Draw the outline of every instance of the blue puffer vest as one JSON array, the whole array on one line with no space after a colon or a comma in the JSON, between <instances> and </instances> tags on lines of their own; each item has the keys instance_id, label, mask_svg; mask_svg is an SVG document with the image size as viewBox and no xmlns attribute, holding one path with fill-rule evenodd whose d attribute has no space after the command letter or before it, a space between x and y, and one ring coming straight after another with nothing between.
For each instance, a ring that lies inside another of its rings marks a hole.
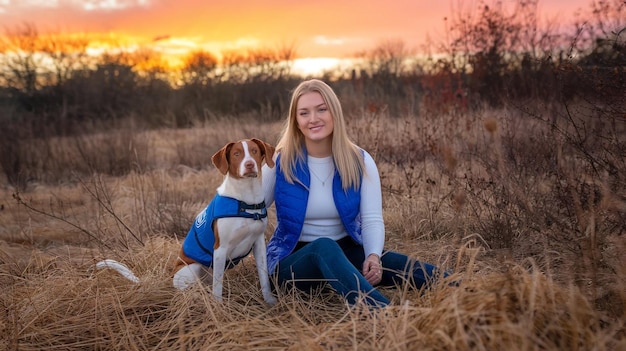
<instances>
[{"instance_id":1,"label":"blue puffer vest","mask_svg":"<svg viewBox=\"0 0 626 351\"><path fill-rule=\"evenodd\" d=\"M212 267L215 240L215 236L213 230L213 223L216 219L228 217L238 217L251 218L256 220L260 220L268 216L265 203L250 205L236 199L216 194L214 198L204 210L198 214L182 245L185 255L197 262L209 267ZM231 267L238 263L244 257L234 258L227 262L227 267ZM248 210L263 210L259 213L250 213L245 211Z\"/></svg>"},{"instance_id":2,"label":"blue puffer vest","mask_svg":"<svg viewBox=\"0 0 626 351\"><path fill-rule=\"evenodd\" d=\"M279 261L289 255L295 247L301 235L308 201L310 181L310 172L306 160L307 156L305 151L304 159L299 159L296 164L295 175L296 181L292 184L287 181L280 167L280 154L276 161L276 181L274 198L277 216L277 226L273 235L268 244L267 251L268 272L273 273ZM340 175L336 170L333 179L333 199L346 231L357 243L362 244L360 216L360 189L351 188L347 191L343 190Z\"/></svg>"}]
</instances>

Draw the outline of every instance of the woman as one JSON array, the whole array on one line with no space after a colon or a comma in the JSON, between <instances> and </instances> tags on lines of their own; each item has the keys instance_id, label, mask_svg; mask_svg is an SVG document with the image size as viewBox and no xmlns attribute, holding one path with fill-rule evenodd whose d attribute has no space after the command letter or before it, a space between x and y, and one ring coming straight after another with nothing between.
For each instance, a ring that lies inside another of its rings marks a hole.
<instances>
[{"instance_id":1,"label":"woman","mask_svg":"<svg viewBox=\"0 0 626 351\"><path fill-rule=\"evenodd\" d=\"M436 267L409 259L406 255L383 250L385 237L380 181L377 167L371 156L352 142L348 136L340 102L331 88L321 80L303 81L293 92L288 119L278 143L276 164L274 168L265 167L262 173L267 206L276 203L277 227L267 247L268 267L270 274L275 274L279 285L283 286L289 283L302 290L306 291L327 282L353 306L362 297L367 304L381 307L389 304L390 300L373 287L378 285L391 286L408 280L419 288L434 278Z\"/></svg>"}]
</instances>

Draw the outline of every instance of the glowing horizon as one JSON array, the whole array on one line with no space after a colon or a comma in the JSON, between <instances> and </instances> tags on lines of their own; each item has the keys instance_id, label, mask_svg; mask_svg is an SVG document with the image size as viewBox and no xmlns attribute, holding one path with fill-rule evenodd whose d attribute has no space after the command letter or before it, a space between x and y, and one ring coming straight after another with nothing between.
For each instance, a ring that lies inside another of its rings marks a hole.
<instances>
[{"instance_id":1,"label":"glowing horizon","mask_svg":"<svg viewBox=\"0 0 626 351\"><path fill-rule=\"evenodd\" d=\"M8 30L27 23L33 24L40 33L81 33L88 38L94 38L89 50L95 51L114 46L149 48L162 54L167 61L173 64L192 51L206 50L219 58L223 52L254 49L277 49L281 47L294 47L300 70L310 70L308 66L328 65L354 56L358 52L371 49L384 40L402 40L410 49L418 49L430 39L437 42L443 38L444 20L456 6L470 6L465 3L444 3L420 0L401 0L382 3L375 0L363 0L300 2L284 0L232 0L212 1L180 0L175 3L163 0L0 0L0 20ZM572 15L574 11L588 6L590 0L545 0L539 2L539 15L545 19Z\"/></svg>"}]
</instances>

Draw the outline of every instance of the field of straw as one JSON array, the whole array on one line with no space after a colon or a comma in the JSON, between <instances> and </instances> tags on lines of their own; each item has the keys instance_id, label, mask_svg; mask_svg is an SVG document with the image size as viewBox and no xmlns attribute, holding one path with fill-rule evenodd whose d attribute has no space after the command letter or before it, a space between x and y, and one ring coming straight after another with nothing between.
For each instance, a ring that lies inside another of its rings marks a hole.
<instances>
[{"instance_id":1,"label":"field of straw","mask_svg":"<svg viewBox=\"0 0 626 351\"><path fill-rule=\"evenodd\" d=\"M252 120L224 120L198 124L195 128L137 131L130 129L31 143L32 179L24 189L16 189L1 180L0 205L0 350L626 350L626 265L623 227L626 193L587 176L566 144L556 145L547 127L513 109L431 117L390 117L383 111L349 113L350 135L375 157L381 174L388 248L452 270L461 283L457 288L444 282L419 292L406 285L384 290L394 305L374 312L359 306L350 308L332 292L322 290L307 294L292 291L278 292L279 304L268 307L261 297L253 258L249 257L225 275L224 302L215 302L209 287L196 287L180 293L171 286L170 267L193 218L209 202L222 178L210 162L210 155L229 140L255 136L275 144L281 126L278 122L259 125ZM584 180L602 190L592 205L573 206L573 214L552 204L562 191L575 200L581 198L562 184ZM94 262L108 257L127 264L142 281L135 285L110 270L94 271ZM541 155L555 155L562 173L550 172ZM267 237L273 232L275 218L272 207Z\"/></svg>"}]
</instances>

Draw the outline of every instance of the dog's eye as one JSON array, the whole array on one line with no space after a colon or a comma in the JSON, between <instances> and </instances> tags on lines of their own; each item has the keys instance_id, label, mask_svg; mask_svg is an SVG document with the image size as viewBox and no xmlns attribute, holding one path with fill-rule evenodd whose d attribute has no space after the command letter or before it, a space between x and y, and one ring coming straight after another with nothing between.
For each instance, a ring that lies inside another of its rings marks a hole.
<instances>
[{"instance_id":1,"label":"dog's eye","mask_svg":"<svg viewBox=\"0 0 626 351\"><path fill-rule=\"evenodd\" d=\"M256 149L252 149L251 152L253 154L257 154L258 152L258 150Z\"/></svg>"},{"instance_id":2,"label":"dog's eye","mask_svg":"<svg viewBox=\"0 0 626 351\"><path fill-rule=\"evenodd\" d=\"M239 151L235 151L234 154L234 156L238 157L239 155L240 157L240 152Z\"/></svg>"}]
</instances>

